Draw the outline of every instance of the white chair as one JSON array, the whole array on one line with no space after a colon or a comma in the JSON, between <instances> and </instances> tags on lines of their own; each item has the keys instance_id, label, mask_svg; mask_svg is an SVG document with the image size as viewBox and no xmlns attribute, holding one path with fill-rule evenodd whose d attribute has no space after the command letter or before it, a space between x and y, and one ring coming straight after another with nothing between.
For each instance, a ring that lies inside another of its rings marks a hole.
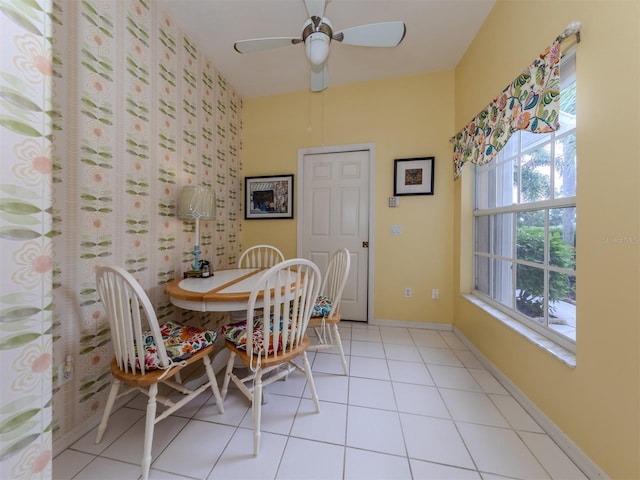
<instances>
[{"instance_id":1,"label":"white chair","mask_svg":"<svg viewBox=\"0 0 640 480\"><path fill-rule=\"evenodd\" d=\"M243 252L238 262L238 268L250 268L254 267L269 268L280 262L284 261L285 258L282 252L274 246L266 245L258 245L251 247Z\"/></svg>"},{"instance_id":2,"label":"white chair","mask_svg":"<svg viewBox=\"0 0 640 480\"><path fill-rule=\"evenodd\" d=\"M309 341L306 331L314 303L319 291L322 276L317 266L309 260L297 258L279 263L262 274L251 294L248 302L247 319L253 320L224 326L222 330L225 338L225 344L230 353L222 390L222 399L225 397L231 380L251 402L254 428L254 457L259 454L262 395L263 387L283 378L296 369L305 373L317 413L320 409L319 402L306 352ZM249 370L248 375L245 368L240 369L244 376L239 377L234 369L236 356ZM293 360L301 356L302 367Z\"/></svg>"},{"instance_id":3,"label":"white chair","mask_svg":"<svg viewBox=\"0 0 640 480\"><path fill-rule=\"evenodd\" d=\"M320 295L331 301L330 311L326 312L317 311L313 313L321 316L312 316L309 324L314 330L318 339L318 343L311 344L307 350L317 350L335 348L339 350L345 376L348 374L348 370L338 326L341 319L340 307L342 295L349 274L350 266L350 256L349 252L346 248L342 248L334 253L330 261L325 274L320 292Z\"/></svg>"},{"instance_id":4,"label":"white chair","mask_svg":"<svg viewBox=\"0 0 640 480\"><path fill-rule=\"evenodd\" d=\"M155 312L147 295L135 278L122 268L112 265L98 268L96 275L97 291L106 311L112 338L114 357L110 365L113 380L101 422L98 428L96 444L102 440L115 400L138 389L149 397L146 412L145 434L141 464L143 480L148 478L151 461L151 450L155 423L165 418L210 387L214 395L219 411L223 414L223 404L209 356L213 353L216 333L193 327L186 327L172 321L159 326ZM208 381L193 391L172 379L182 368L197 361L202 361L206 370ZM183 394L176 403L158 391L159 382ZM169 408L156 417L157 401ZM120 387L123 383L130 387L119 393Z\"/></svg>"}]
</instances>

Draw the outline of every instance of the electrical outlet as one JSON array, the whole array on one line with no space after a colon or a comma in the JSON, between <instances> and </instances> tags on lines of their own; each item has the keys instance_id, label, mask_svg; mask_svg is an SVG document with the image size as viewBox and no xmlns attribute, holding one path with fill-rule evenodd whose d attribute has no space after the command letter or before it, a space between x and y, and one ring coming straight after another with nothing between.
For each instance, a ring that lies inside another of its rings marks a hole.
<instances>
[{"instance_id":1,"label":"electrical outlet","mask_svg":"<svg viewBox=\"0 0 640 480\"><path fill-rule=\"evenodd\" d=\"M439 298L439 289L432 289L432 299L434 300L438 300Z\"/></svg>"},{"instance_id":2,"label":"electrical outlet","mask_svg":"<svg viewBox=\"0 0 640 480\"><path fill-rule=\"evenodd\" d=\"M404 290L404 295L406 298L410 298L412 295L412 289L410 287L406 287Z\"/></svg>"},{"instance_id":3,"label":"electrical outlet","mask_svg":"<svg viewBox=\"0 0 640 480\"><path fill-rule=\"evenodd\" d=\"M73 370L71 360L66 360L68 361L58 366L58 387L61 387L73 379Z\"/></svg>"}]
</instances>

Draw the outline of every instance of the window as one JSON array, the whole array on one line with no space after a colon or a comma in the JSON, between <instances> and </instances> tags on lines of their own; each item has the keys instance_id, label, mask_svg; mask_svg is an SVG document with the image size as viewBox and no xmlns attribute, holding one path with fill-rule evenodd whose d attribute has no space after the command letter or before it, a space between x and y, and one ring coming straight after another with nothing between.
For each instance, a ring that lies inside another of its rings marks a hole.
<instances>
[{"instance_id":1,"label":"window","mask_svg":"<svg viewBox=\"0 0 640 480\"><path fill-rule=\"evenodd\" d=\"M571 350L575 351L576 313L575 303L576 281L576 110L575 55L566 55L561 64L560 129L551 134L535 134L524 131L515 132L495 159L487 165L476 167L474 223L474 294L547 337Z\"/></svg>"}]
</instances>

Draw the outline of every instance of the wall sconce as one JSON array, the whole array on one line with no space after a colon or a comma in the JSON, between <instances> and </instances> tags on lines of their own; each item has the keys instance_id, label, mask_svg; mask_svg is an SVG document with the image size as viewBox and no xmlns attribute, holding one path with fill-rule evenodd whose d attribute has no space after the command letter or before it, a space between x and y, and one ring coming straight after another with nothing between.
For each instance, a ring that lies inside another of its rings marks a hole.
<instances>
[{"instance_id":1,"label":"wall sconce","mask_svg":"<svg viewBox=\"0 0 640 480\"><path fill-rule=\"evenodd\" d=\"M178 218L185 220L195 220L195 238L193 251L194 261L192 265L192 269L198 271L201 269L201 264L199 257L201 252L200 250L199 223L200 219L215 219L216 215L215 202L215 195L212 188L201 186L186 186L182 188L179 196L177 214Z\"/></svg>"}]
</instances>

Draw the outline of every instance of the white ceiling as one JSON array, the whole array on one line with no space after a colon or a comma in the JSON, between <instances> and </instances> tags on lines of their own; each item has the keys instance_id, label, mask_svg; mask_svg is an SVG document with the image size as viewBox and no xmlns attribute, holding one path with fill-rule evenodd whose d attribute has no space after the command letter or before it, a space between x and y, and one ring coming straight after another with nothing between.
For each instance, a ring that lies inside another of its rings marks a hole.
<instances>
[{"instance_id":1,"label":"white ceiling","mask_svg":"<svg viewBox=\"0 0 640 480\"><path fill-rule=\"evenodd\" d=\"M452 69L456 66L491 9L496 0L329 0L325 12L335 32L357 25L387 21L404 21L408 30L403 42L396 48L371 48L350 46L332 42L328 61L329 86ZM166 6L171 16L199 47L243 99L309 89L309 65L302 45L243 55L232 49L236 40L265 37L300 37L303 24L308 18L303 0L155 0L161 7Z\"/></svg>"}]
</instances>

